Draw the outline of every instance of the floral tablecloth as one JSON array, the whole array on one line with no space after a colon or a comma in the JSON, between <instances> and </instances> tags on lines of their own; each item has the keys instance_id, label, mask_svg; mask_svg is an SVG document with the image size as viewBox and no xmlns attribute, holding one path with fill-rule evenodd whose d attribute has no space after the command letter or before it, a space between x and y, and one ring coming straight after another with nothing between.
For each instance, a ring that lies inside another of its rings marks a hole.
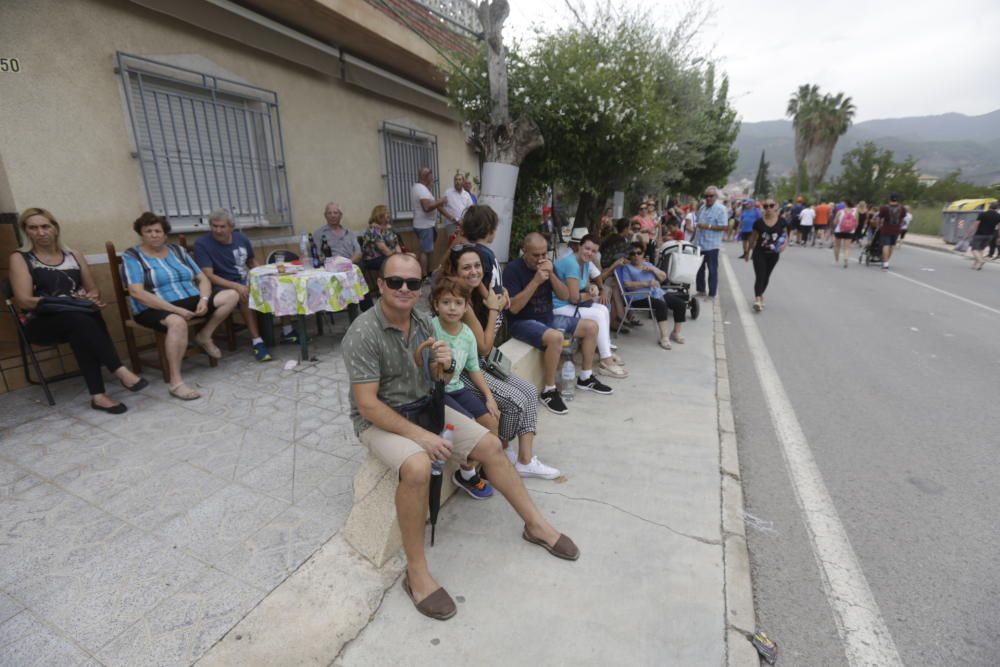
<instances>
[{"instance_id":1,"label":"floral tablecloth","mask_svg":"<svg viewBox=\"0 0 1000 667\"><path fill-rule=\"evenodd\" d=\"M292 315L307 315L322 311L337 312L344 310L350 304L360 302L369 289L359 268L354 265L350 271L336 272L320 269L308 269L292 273L278 274L273 264L251 269L249 280L249 305L251 309L264 313L281 316Z\"/></svg>"}]
</instances>

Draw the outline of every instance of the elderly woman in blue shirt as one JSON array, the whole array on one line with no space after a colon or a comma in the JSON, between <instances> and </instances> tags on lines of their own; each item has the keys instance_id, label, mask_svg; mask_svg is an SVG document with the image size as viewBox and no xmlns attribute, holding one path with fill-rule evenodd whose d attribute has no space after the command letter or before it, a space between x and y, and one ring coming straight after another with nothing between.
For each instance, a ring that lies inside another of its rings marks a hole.
<instances>
[{"instance_id":1,"label":"elderly woman in blue shirt","mask_svg":"<svg viewBox=\"0 0 1000 667\"><path fill-rule=\"evenodd\" d=\"M138 324L166 334L165 346L170 380L167 386L171 395L182 400L193 400L200 397L199 393L185 384L181 374L181 363L188 344L188 320L198 316L209 318L193 340L212 358L221 358L221 351L212 341L212 334L239 303L239 295L234 289L223 289L213 292L211 283L188 253L180 246L166 243L171 226L164 217L146 212L133 223L133 229L141 238L141 243L122 253L133 317Z\"/></svg>"},{"instance_id":2,"label":"elderly woman in blue shirt","mask_svg":"<svg viewBox=\"0 0 1000 667\"><path fill-rule=\"evenodd\" d=\"M642 243L633 243L627 255L628 262L617 270L625 290L632 299L631 303L632 307L651 307L659 328L660 337L658 343L664 349L671 350L670 340L681 345L685 342L681 332L681 325L686 319L686 302L683 298L665 293L660 284L668 278L665 273L647 261L644 256L644 247ZM668 321L668 310L672 312L674 317L674 324L671 332Z\"/></svg>"}]
</instances>

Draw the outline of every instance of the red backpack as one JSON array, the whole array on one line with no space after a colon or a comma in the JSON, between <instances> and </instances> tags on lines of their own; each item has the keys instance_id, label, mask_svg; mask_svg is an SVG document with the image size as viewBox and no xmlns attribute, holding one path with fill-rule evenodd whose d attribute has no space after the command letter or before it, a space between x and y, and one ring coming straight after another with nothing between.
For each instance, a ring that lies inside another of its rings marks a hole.
<instances>
[{"instance_id":1,"label":"red backpack","mask_svg":"<svg viewBox=\"0 0 1000 667\"><path fill-rule=\"evenodd\" d=\"M845 208L843 211L843 215L837 230L842 233L852 233L856 230L857 224L857 219L854 208Z\"/></svg>"}]
</instances>

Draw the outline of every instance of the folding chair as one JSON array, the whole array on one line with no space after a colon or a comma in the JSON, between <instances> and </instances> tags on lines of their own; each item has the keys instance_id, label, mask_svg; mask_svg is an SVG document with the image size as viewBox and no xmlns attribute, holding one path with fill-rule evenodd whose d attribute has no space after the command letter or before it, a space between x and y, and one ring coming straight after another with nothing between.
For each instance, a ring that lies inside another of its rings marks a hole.
<instances>
[{"instance_id":1,"label":"folding chair","mask_svg":"<svg viewBox=\"0 0 1000 667\"><path fill-rule=\"evenodd\" d=\"M9 280L5 280L2 285L3 296L8 310L14 321L18 334L19 348L25 380L30 384L41 386L49 405L54 406L55 402L48 385L49 383L77 377L81 375L80 371L67 372L47 378L43 373L41 367L34 350L34 345L28 340L25 328L26 317L17 307L14 302L12 286ZM57 345L38 345L43 351L57 349ZM39 379L32 379L30 372L29 361Z\"/></svg>"},{"instance_id":2,"label":"folding chair","mask_svg":"<svg viewBox=\"0 0 1000 667\"><path fill-rule=\"evenodd\" d=\"M625 311L615 332L617 336L620 332L621 328L628 318L629 312L644 311L649 314L650 319L654 319L654 312L652 307L652 303L649 299L647 290L638 290L628 291L625 287L625 282L622 278L621 273L623 267L619 267L614 270L615 279L623 297ZM647 306L634 306L632 302L646 299Z\"/></svg>"}]
</instances>

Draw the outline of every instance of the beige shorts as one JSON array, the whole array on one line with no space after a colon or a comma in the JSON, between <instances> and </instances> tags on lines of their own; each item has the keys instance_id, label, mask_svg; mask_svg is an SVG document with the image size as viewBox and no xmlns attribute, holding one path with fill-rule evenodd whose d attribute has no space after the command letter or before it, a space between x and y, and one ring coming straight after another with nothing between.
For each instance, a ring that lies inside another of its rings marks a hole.
<instances>
[{"instance_id":1,"label":"beige shorts","mask_svg":"<svg viewBox=\"0 0 1000 667\"><path fill-rule=\"evenodd\" d=\"M397 474L404 461L414 454L424 452L424 448L412 440L372 425L360 434L360 441L369 448L370 452L387 466L395 470ZM467 463L469 454L489 430L450 407L445 406L445 423L454 425L452 460L456 460L461 464Z\"/></svg>"}]
</instances>

